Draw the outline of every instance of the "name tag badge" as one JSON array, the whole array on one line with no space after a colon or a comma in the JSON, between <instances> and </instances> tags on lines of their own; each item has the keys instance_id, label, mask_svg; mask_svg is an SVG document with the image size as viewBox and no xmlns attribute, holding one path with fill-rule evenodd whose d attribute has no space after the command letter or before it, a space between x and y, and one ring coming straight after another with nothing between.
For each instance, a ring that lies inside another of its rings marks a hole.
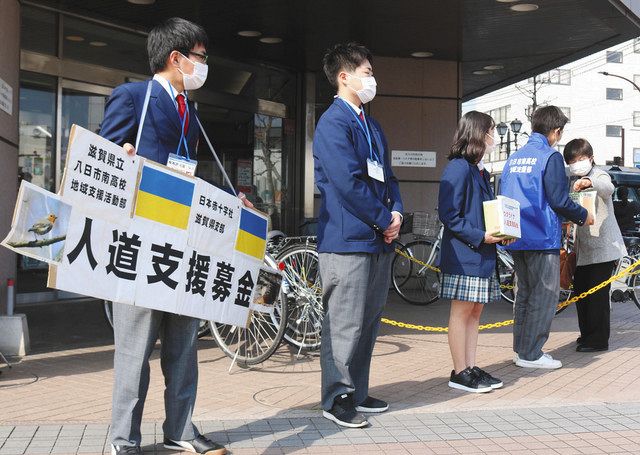
<instances>
[{"instance_id":1,"label":"name tag badge","mask_svg":"<svg viewBox=\"0 0 640 455\"><path fill-rule=\"evenodd\" d=\"M378 162L367 158L368 175L372 178L381 182L385 181L384 175L384 171L383 166Z\"/></svg>"},{"instance_id":2,"label":"name tag badge","mask_svg":"<svg viewBox=\"0 0 640 455\"><path fill-rule=\"evenodd\" d=\"M197 161L171 153L168 158L167 167L190 176L195 176Z\"/></svg>"}]
</instances>

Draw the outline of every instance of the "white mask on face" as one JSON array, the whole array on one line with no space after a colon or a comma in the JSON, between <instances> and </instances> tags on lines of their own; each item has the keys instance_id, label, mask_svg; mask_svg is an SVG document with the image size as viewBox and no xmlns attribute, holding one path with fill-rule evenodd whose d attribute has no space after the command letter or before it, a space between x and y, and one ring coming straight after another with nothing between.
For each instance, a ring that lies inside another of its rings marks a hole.
<instances>
[{"instance_id":1,"label":"white mask on face","mask_svg":"<svg viewBox=\"0 0 640 455\"><path fill-rule=\"evenodd\" d=\"M193 74L185 74L179 67L178 70L183 74L183 82L185 90L196 90L202 87L207 79L208 71L208 65L199 62L195 62L189 59L185 55L181 54L184 58L190 61L194 65Z\"/></svg>"},{"instance_id":2,"label":"white mask on face","mask_svg":"<svg viewBox=\"0 0 640 455\"><path fill-rule=\"evenodd\" d=\"M569 165L570 173L573 175L582 177L586 175L590 172L592 168L592 164L590 159L584 159L586 160L581 160L573 163Z\"/></svg>"},{"instance_id":3,"label":"white mask on face","mask_svg":"<svg viewBox=\"0 0 640 455\"><path fill-rule=\"evenodd\" d=\"M365 104L373 100L376 94L376 90L377 84L375 78L372 76L360 77L348 74L349 77L360 79L362 87L359 91L354 89L348 85L348 87L356 93L362 103Z\"/></svg>"}]
</instances>

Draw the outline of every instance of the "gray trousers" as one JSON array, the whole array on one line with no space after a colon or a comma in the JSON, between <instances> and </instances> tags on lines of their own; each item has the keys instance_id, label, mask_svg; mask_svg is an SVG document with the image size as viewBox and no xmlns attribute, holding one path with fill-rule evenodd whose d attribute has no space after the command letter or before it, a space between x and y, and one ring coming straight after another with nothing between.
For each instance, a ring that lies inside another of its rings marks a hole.
<instances>
[{"instance_id":1,"label":"gray trousers","mask_svg":"<svg viewBox=\"0 0 640 455\"><path fill-rule=\"evenodd\" d=\"M112 415L111 438L114 445L131 446L139 446L141 442L140 426L149 383L149 360L158 337L161 341L161 366L165 380L165 391L164 395L166 419L163 425L164 436L176 440L191 440L197 436L198 432L191 420L196 396L198 371L197 358L197 320L192 318L130 305L113 303L113 310L115 345L113 402Z\"/></svg>"},{"instance_id":2,"label":"gray trousers","mask_svg":"<svg viewBox=\"0 0 640 455\"><path fill-rule=\"evenodd\" d=\"M358 405L364 401L368 395L370 366L372 353L380 325L380 319L387 299L390 280L390 267L393 253L370 254L364 253L349 253L345 254L321 253L319 259L323 288L323 303L326 311L322 329L321 359L322 381L321 404L325 410L330 410L335 397L345 393L353 394L354 404Z\"/></svg>"},{"instance_id":3,"label":"gray trousers","mask_svg":"<svg viewBox=\"0 0 640 455\"><path fill-rule=\"evenodd\" d=\"M514 261L514 267L517 278L517 290L514 308L513 349L524 360L536 360L541 357L543 353L542 348L548 339L559 298L560 286L560 264L559 255L533 251L511 251Z\"/></svg>"}]
</instances>

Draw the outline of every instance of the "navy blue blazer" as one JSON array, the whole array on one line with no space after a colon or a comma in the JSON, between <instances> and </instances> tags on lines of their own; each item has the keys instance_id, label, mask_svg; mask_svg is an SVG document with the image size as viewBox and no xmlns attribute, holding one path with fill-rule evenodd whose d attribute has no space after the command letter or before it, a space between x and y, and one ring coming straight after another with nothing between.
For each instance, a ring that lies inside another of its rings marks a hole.
<instances>
[{"instance_id":1,"label":"navy blue blazer","mask_svg":"<svg viewBox=\"0 0 640 455\"><path fill-rule=\"evenodd\" d=\"M468 162L463 158L455 158L448 163L441 178L438 201L438 207L439 217L445 227L441 247L440 268L443 272L451 274L482 277L488 278L495 272L496 260L496 245L484 243L485 230L483 208L483 201L494 199L494 194L486 171L482 177L477 166Z\"/></svg>"},{"instance_id":2,"label":"navy blue blazer","mask_svg":"<svg viewBox=\"0 0 640 455\"><path fill-rule=\"evenodd\" d=\"M355 112L340 99L336 98L333 103L322 116L317 126L313 144L315 182L320 191L322 198L318 222L318 246L320 252L347 253L378 253L390 250L394 247L385 244L382 236L377 232L383 231L390 225L392 218L391 211L397 211L401 213L403 209L398 182L391 168L388 146L384 135L378 123L370 117L367 118L374 148L384 167L385 183L368 177L367 162L370 152L366 135L355 116Z\"/></svg>"},{"instance_id":3,"label":"navy blue blazer","mask_svg":"<svg viewBox=\"0 0 640 455\"><path fill-rule=\"evenodd\" d=\"M176 153L181 131L181 123L175 103L159 82L153 80L148 108L137 154L161 164L167 165L169 153ZM101 136L121 146L125 143L135 144L138 127L142 112L148 81L123 84L115 88L105 106L105 113L100 132ZM199 135L199 128L195 117L196 111L194 103L188 100L190 116L187 137L187 142L191 159L196 159L196 147ZM184 144L179 152L184 156Z\"/></svg>"}]
</instances>

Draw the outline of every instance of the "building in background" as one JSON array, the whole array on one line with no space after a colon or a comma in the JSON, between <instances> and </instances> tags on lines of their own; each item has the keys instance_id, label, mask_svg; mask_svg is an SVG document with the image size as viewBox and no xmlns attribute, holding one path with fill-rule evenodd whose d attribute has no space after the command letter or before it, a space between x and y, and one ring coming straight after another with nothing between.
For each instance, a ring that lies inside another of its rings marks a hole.
<instances>
[{"instance_id":1,"label":"building in background","mask_svg":"<svg viewBox=\"0 0 640 455\"><path fill-rule=\"evenodd\" d=\"M162 0L0 0L0 157L0 212L0 236L8 231L19 182L22 178L54 192L58 190L63 176L69 132L72 124L99 131L106 100L116 85L150 78L145 43L148 30L167 17L180 16L204 25L209 36L210 74L204 87L190 95L198 104L199 116L232 181L257 201L270 216L271 227L296 235L302 222L316 214L320 196L314 192L312 141L316 122L333 100L334 91L322 73L322 57L327 48L338 42L360 41L372 50L379 95L365 108L383 125L392 153L391 158L407 210L434 211L439 181L463 102L623 42L640 35L640 0L397 0L345 1L256 0L247 3L230 0L185 0L178 2ZM7 278L17 278L18 304L70 297L46 287L47 267L0 248L0 296L5 296ZM220 182L221 176L203 140L197 152L199 178ZM510 104L509 98L485 110ZM0 315L4 308L4 299L0 299ZM515 107L503 117L510 119Z\"/></svg>"},{"instance_id":2,"label":"building in background","mask_svg":"<svg viewBox=\"0 0 640 455\"><path fill-rule=\"evenodd\" d=\"M593 145L596 164L602 165L614 163L640 167L640 90L633 86L633 82L640 87L640 38L635 38L588 56L569 64L550 70L469 101L463 104L463 112L477 110L491 115L497 123L503 122L506 126L506 134L502 137L503 141L485 160L490 163L494 172L499 172L508 154L525 143L531 130L530 115L534 106L553 105L560 107L570 120L564 131L562 140L558 147L561 152L569 140L576 138L585 138ZM512 131L517 130L518 122L522 122L518 135ZM627 81L616 76L623 76ZM510 125L515 121L514 128Z\"/></svg>"}]
</instances>

